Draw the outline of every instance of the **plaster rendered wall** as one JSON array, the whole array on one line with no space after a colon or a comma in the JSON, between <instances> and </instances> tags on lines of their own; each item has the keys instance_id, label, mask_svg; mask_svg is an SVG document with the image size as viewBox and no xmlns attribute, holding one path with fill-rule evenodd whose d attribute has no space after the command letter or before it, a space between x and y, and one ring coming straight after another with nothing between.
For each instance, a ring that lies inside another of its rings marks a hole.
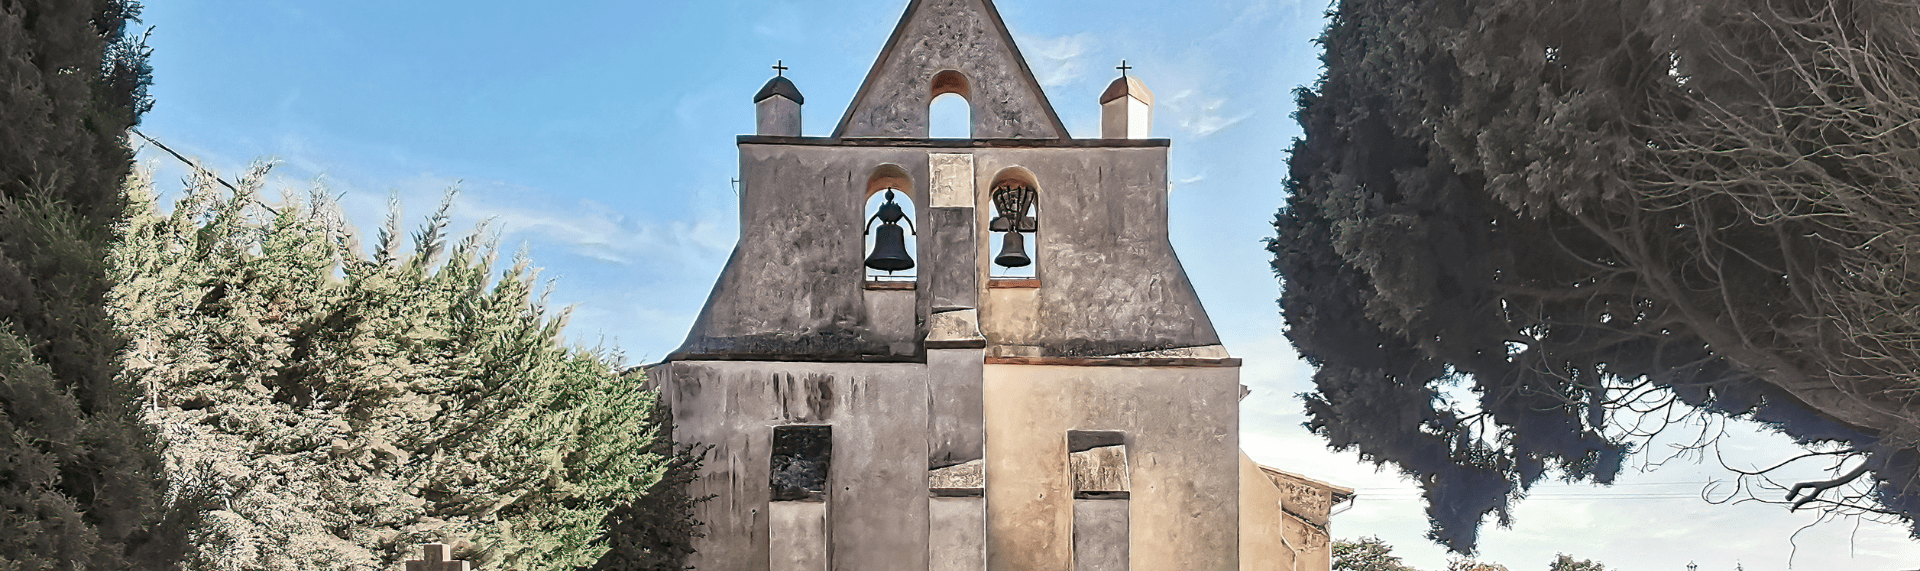
<instances>
[{"instance_id":1,"label":"plaster rendered wall","mask_svg":"<svg viewBox=\"0 0 1920 571\"><path fill-rule=\"evenodd\" d=\"M1093 147L1089 148L999 148L974 150L981 244L977 259L984 288L998 241L986 229L995 212L989 192L997 174L1014 166L1031 171L1039 187L1036 215L1040 229L1029 242L1040 287L1028 294L1013 290L985 290L981 326L990 345L1037 346L1051 356L1097 356L1219 344L1218 337L1170 243L1167 232L1168 187L1166 177L1167 147Z\"/></svg>"},{"instance_id":2,"label":"plaster rendered wall","mask_svg":"<svg viewBox=\"0 0 1920 571\"><path fill-rule=\"evenodd\" d=\"M967 208L933 207L920 209L921 219L914 222L922 225L918 243L924 256L915 259L922 265L918 269L926 278L921 281L928 285L926 297L933 312L978 308L978 288L974 253L979 243L974 231L974 213L969 200Z\"/></svg>"},{"instance_id":3,"label":"plaster rendered wall","mask_svg":"<svg viewBox=\"0 0 1920 571\"><path fill-rule=\"evenodd\" d=\"M689 563L700 569L753 571L769 569L769 467L773 426L820 423L832 426L833 448L825 509L830 570L852 571L928 569L927 439L928 413L927 371L924 365L905 363L807 363L683 361L666 363L649 371L673 412L676 441L714 446L698 480L688 489L695 497L716 493L718 498L700 505L695 516L707 526ZM804 552L789 548L784 553Z\"/></svg>"},{"instance_id":4,"label":"plaster rendered wall","mask_svg":"<svg viewBox=\"0 0 1920 571\"><path fill-rule=\"evenodd\" d=\"M770 522L768 571L827 571L826 534L826 511L824 502L778 501L769 506Z\"/></svg>"},{"instance_id":5,"label":"plaster rendered wall","mask_svg":"<svg viewBox=\"0 0 1920 571\"><path fill-rule=\"evenodd\" d=\"M984 447L982 367L983 351L979 349L937 349L928 351L928 388L930 399L928 412L929 456L928 469L936 469L982 459Z\"/></svg>"},{"instance_id":6,"label":"plaster rendered wall","mask_svg":"<svg viewBox=\"0 0 1920 571\"><path fill-rule=\"evenodd\" d=\"M1283 493L1264 474L1252 460L1242 452L1238 454L1240 493L1241 571L1316 571L1309 567L1295 567L1295 552L1293 546L1289 545L1283 528L1285 518L1282 511ZM1323 565L1317 571L1329 571Z\"/></svg>"},{"instance_id":7,"label":"plaster rendered wall","mask_svg":"<svg viewBox=\"0 0 1920 571\"><path fill-rule=\"evenodd\" d=\"M863 295L870 331L888 344L888 350L891 355L912 355L919 352L917 333L923 329L918 317L916 292L912 290L863 290Z\"/></svg>"},{"instance_id":8,"label":"plaster rendered wall","mask_svg":"<svg viewBox=\"0 0 1920 571\"><path fill-rule=\"evenodd\" d=\"M1124 96L1102 104L1101 137L1106 138L1149 138L1151 134L1152 109L1150 105L1133 96Z\"/></svg>"},{"instance_id":9,"label":"plaster rendered wall","mask_svg":"<svg viewBox=\"0 0 1920 571\"><path fill-rule=\"evenodd\" d=\"M929 133L928 108L933 96L931 79L944 69L962 72L970 84L971 132L975 138L1062 138L1068 136L996 13L980 0L917 0L910 4L899 28L879 56L872 71L837 128L836 137L927 137Z\"/></svg>"},{"instance_id":10,"label":"plaster rendered wall","mask_svg":"<svg viewBox=\"0 0 1920 571\"><path fill-rule=\"evenodd\" d=\"M1313 541L1317 539L1321 544L1303 546L1300 552L1296 554L1295 571L1330 571L1332 555L1331 546L1325 535L1314 534L1303 521L1292 518L1285 518L1289 537L1296 541Z\"/></svg>"},{"instance_id":11,"label":"plaster rendered wall","mask_svg":"<svg viewBox=\"0 0 1920 571\"><path fill-rule=\"evenodd\" d=\"M1239 569L1238 369L1233 367L1082 367L986 364L984 368L988 525L988 569L995 571L1072 570L1073 489L1068 472L1067 431L1074 430L1125 431L1130 481L1130 561L1134 571L1230 571Z\"/></svg>"},{"instance_id":12,"label":"plaster rendered wall","mask_svg":"<svg viewBox=\"0 0 1920 571\"><path fill-rule=\"evenodd\" d=\"M927 150L907 148L852 148L800 145L742 145L740 151L742 190L740 200L741 237L689 335L675 356L704 355L835 358L858 356L910 358L895 351L924 337L925 299L919 299L913 327L904 330L889 324L876 324L866 302L863 229L868 179L876 168L886 164L900 165L913 181L912 189L901 189L918 206L926 204ZM916 267L916 276L926 277L928 270ZM916 261L928 259L924 252L915 252ZM918 241L923 251L929 241Z\"/></svg>"},{"instance_id":13,"label":"plaster rendered wall","mask_svg":"<svg viewBox=\"0 0 1920 571\"><path fill-rule=\"evenodd\" d=\"M1295 474L1258 466L1262 479L1280 493L1280 535L1297 560L1293 568L1299 571L1328 571L1331 567L1331 551L1330 518L1337 499L1335 489L1340 489L1340 497L1351 496L1352 490L1343 488Z\"/></svg>"},{"instance_id":14,"label":"plaster rendered wall","mask_svg":"<svg viewBox=\"0 0 1920 571\"><path fill-rule=\"evenodd\" d=\"M745 137L740 144L742 236L686 342L670 362L651 371L675 412L676 440L716 446L693 493L720 495L700 508L708 532L690 563L704 569L765 570L769 561L768 466L773 425L832 424L835 453L825 514L831 570L929 569L928 469L986 459L987 566L996 570L1071 569L1073 501L1065 444L1067 430L1114 430L1128 432L1131 567L1138 570L1231 570L1238 565L1237 367L1093 367L983 365L979 345L923 347L934 297L956 316L975 299L986 344L1024 346L1043 356L1094 356L1216 345L1219 341L1166 237L1165 142L868 142ZM887 163L907 172L920 233L916 290L865 290L863 227L869 176ZM997 173L1016 166L1032 174L1039 185L1039 231L1034 250L1041 287L1021 290L989 289L985 269L998 242L988 240L989 189ZM971 156L971 192L950 189L943 196L969 196L972 206L929 206L930 153ZM953 287L971 280L973 299Z\"/></svg>"},{"instance_id":15,"label":"plaster rendered wall","mask_svg":"<svg viewBox=\"0 0 1920 571\"><path fill-rule=\"evenodd\" d=\"M741 144L742 237L687 340L675 355L723 354L791 358L915 358L912 346L925 337L925 322L935 295L916 293L913 330L876 322L864 289L862 228L868 176L881 164L898 164L913 180L912 199L916 207L928 204L929 153L973 155L974 240L952 238L958 209L929 209L914 222L928 239L918 241L919 293L951 289L931 281L935 275L957 282L955 265L975 273L982 331L991 345L1037 346L1043 355L1099 356L1219 344L1219 339L1167 237L1166 146L1061 146L1017 147L837 146L825 139L806 144ZM1000 245L985 228L994 214L988 191L998 173L1014 166L1032 172L1039 185L1039 231L1031 246L1041 287L1025 293L988 289L992 254ZM971 260L939 251L933 248L972 248ZM966 303L965 296L948 296L947 304Z\"/></svg>"},{"instance_id":16,"label":"plaster rendered wall","mask_svg":"<svg viewBox=\"0 0 1920 571\"><path fill-rule=\"evenodd\" d=\"M985 539L985 511L984 498L972 497L930 497L930 571L981 571L986 568Z\"/></svg>"},{"instance_id":17,"label":"plaster rendered wall","mask_svg":"<svg viewBox=\"0 0 1920 571\"><path fill-rule=\"evenodd\" d=\"M802 121L801 104L781 96L764 99L756 103L756 128L758 134L778 136L800 136L802 132Z\"/></svg>"},{"instance_id":18,"label":"plaster rendered wall","mask_svg":"<svg viewBox=\"0 0 1920 571\"><path fill-rule=\"evenodd\" d=\"M1122 499L1074 499L1073 504L1073 545L1074 571L1129 571L1129 548L1130 518L1129 501Z\"/></svg>"}]
</instances>

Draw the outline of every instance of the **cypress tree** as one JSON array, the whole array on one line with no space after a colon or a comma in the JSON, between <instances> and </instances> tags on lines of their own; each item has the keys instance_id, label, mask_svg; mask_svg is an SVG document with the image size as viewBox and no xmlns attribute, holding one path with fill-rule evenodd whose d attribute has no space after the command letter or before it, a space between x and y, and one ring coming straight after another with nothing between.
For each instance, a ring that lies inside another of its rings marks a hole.
<instances>
[{"instance_id":1,"label":"cypress tree","mask_svg":"<svg viewBox=\"0 0 1920 571\"><path fill-rule=\"evenodd\" d=\"M1908 1L1498 2L1475 0L1341 0L1329 14L1321 80L1296 94L1303 133L1291 151L1286 206L1276 215L1272 250L1290 341L1315 368L1315 391L1305 396L1309 427L1335 447L1396 468L1422 483L1434 540L1471 555L1484 520L1506 525L1529 488L1549 477L1609 484L1637 454L1672 443L1658 435L1696 422L1709 428L1730 417L1758 422L1808 447L1803 459L1828 463L1834 477L1791 483L1780 468L1743 476L1747 499L1905 524L1920 531L1920 313L1920 152L1920 12ZM1714 445L1718 430L1681 440L1694 452ZM1648 426L1644 418L1681 419Z\"/></svg>"},{"instance_id":2,"label":"cypress tree","mask_svg":"<svg viewBox=\"0 0 1920 571\"><path fill-rule=\"evenodd\" d=\"M133 211L111 265L123 283L111 299L116 317L135 345L126 360L126 376L155 388L149 419L165 433L167 467L179 476L178 495L209 500L202 524L195 526L188 569L391 569L418 543L443 542L484 569L574 569L600 560L610 543L602 527L610 511L652 494L679 493L656 486L673 466L653 394L616 370L617 357L605 351L568 347L560 339L567 311L549 309L524 254L496 275L497 246L484 227L448 243L448 200L405 245L394 213L366 256L323 191L270 208L257 196L269 168L261 165L242 176L230 194L208 173L195 178L170 214L157 213L145 184L136 189Z\"/></svg>"},{"instance_id":3,"label":"cypress tree","mask_svg":"<svg viewBox=\"0 0 1920 571\"><path fill-rule=\"evenodd\" d=\"M649 429L653 453L668 458L662 476L637 498L608 512L604 524L609 549L591 569L595 571L682 571L686 557L693 552L692 540L702 535L699 530L700 523L693 518L693 511L697 504L714 496L694 497L685 493L686 487L696 479L702 460L711 447L695 447L673 443L666 432L671 426L671 418L665 406L653 408Z\"/></svg>"},{"instance_id":4,"label":"cypress tree","mask_svg":"<svg viewBox=\"0 0 1920 571\"><path fill-rule=\"evenodd\" d=\"M151 435L128 407L132 393L115 378L114 357L121 345L101 305L109 285L102 260L123 206L119 190L132 165L124 134L152 104L145 91L151 80L143 41L125 34L128 23L137 19L140 5L130 0L0 0L0 145L0 569L109 569L165 567L179 545L162 520L164 482Z\"/></svg>"}]
</instances>

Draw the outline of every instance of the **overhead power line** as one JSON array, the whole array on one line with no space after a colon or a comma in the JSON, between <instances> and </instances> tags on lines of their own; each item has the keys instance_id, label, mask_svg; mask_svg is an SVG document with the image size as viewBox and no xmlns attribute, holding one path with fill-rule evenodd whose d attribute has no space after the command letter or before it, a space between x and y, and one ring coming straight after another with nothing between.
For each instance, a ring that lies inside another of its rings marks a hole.
<instances>
[{"instance_id":1,"label":"overhead power line","mask_svg":"<svg viewBox=\"0 0 1920 571\"><path fill-rule=\"evenodd\" d=\"M236 194L240 192L236 186L226 181L213 171L202 166L152 137L145 134L136 128L129 127L129 131L139 136L193 169L210 177ZM277 210L256 197L254 203L275 215L279 214Z\"/></svg>"}]
</instances>

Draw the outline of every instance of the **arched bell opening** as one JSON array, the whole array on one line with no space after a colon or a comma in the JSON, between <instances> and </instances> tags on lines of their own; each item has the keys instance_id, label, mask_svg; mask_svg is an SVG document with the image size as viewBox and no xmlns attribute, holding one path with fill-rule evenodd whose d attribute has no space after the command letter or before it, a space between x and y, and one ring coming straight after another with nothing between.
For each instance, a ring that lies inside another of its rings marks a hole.
<instances>
[{"instance_id":1,"label":"arched bell opening","mask_svg":"<svg viewBox=\"0 0 1920 571\"><path fill-rule=\"evenodd\" d=\"M1021 167L1009 167L996 174L987 194L990 217L987 228L992 238L987 247L992 248L990 277L1016 279L1037 277L1039 234L1039 186L1033 172Z\"/></svg>"},{"instance_id":2,"label":"arched bell opening","mask_svg":"<svg viewBox=\"0 0 1920 571\"><path fill-rule=\"evenodd\" d=\"M955 70L946 70L938 73L931 79L929 99L928 122L930 138L972 138L972 111L970 103L971 95L970 83L964 75Z\"/></svg>"},{"instance_id":3,"label":"arched bell opening","mask_svg":"<svg viewBox=\"0 0 1920 571\"><path fill-rule=\"evenodd\" d=\"M863 233L865 245L863 263L868 282L913 282L915 276L917 245L917 216L912 198L913 183L906 171L897 165L887 164L876 168L870 176L865 192Z\"/></svg>"}]
</instances>

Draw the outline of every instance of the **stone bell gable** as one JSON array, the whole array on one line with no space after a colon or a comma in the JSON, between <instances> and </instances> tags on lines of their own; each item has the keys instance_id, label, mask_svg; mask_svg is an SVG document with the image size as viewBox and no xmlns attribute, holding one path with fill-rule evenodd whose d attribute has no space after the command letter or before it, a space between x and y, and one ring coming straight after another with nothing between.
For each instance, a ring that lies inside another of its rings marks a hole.
<instances>
[{"instance_id":1,"label":"stone bell gable","mask_svg":"<svg viewBox=\"0 0 1920 571\"><path fill-rule=\"evenodd\" d=\"M676 441L712 446L692 494L712 497L695 516L707 525L691 563L695 568L756 571L1309 570L1325 546L1325 507L1289 506L1306 499L1251 465L1239 451L1239 361L1223 345L1168 239L1168 140L1149 138L1153 97L1141 78L1123 75L1106 92L1081 94L1080 103L1103 114L1101 138L1070 138L989 0L913 0L832 136L804 136L801 84L784 69L753 97L758 133L739 137L740 239L684 343L648 372L673 414ZM966 98L972 134L966 138L928 138L928 105L946 93Z\"/></svg>"},{"instance_id":2,"label":"stone bell gable","mask_svg":"<svg viewBox=\"0 0 1920 571\"><path fill-rule=\"evenodd\" d=\"M968 100L972 113L972 134L976 138L1068 139L1067 131L1020 53L998 12L989 0L916 0L912 1L834 133L834 137L927 138L929 131L928 106L934 96L957 92Z\"/></svg>"}]
</instances>

